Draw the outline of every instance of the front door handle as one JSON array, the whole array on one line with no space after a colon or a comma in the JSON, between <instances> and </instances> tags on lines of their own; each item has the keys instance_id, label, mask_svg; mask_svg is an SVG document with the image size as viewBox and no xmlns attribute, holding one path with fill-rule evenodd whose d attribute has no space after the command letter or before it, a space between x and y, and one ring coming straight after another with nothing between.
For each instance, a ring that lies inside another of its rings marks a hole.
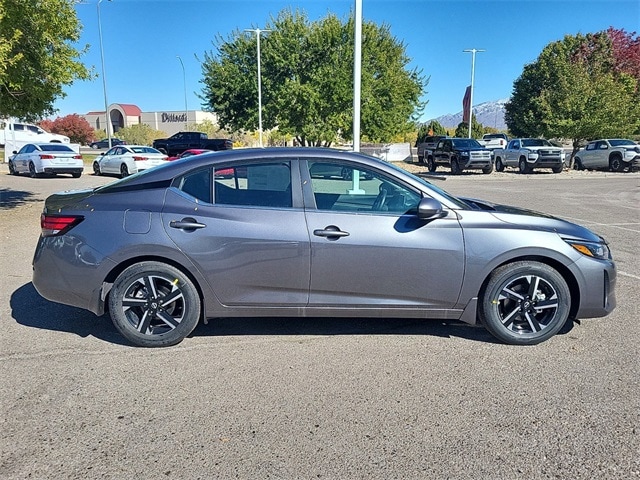
<instances>
[{"instance_id":1,"label":"front door handle","mask_svg":"<svg viewBox=\"0 0 640 480\"><path fill-rule=\"evenodd\" d=\"M187 231L193 231L197 229L203 228L207 225L197 222L195 218L187 217L180 220L173 220L168 224L172 228L181 229Z\"/></svg>"},{"instance_id":2,"label":"front door handle","mask_svg":"<svg viewBox=\"0 0 640 480\"><path fill-rule=\"evenodd\" d=\"M339 229L339 227L333 225L329 225L323 229L317 229L312 232L315 236L325 237L330 240L336 240L341 237L345 237L351 235L347 232L343 231Z\"/></svg>"}]
</instances>

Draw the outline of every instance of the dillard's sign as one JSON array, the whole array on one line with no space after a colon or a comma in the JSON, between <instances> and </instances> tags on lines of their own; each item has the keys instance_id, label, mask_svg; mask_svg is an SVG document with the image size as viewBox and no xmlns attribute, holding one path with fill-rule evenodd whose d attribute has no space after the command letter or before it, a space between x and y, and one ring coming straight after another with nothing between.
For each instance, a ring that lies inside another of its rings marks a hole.
<instances>
[{"instance_id":1,"label":"dillard's sign","mask_svg":"<svg viewBox=\"0 0 640 480\"><path fill-rule=\"evenodd\" d=\"M179 114L162 112L161 119L162 123L169 123L186 122L187 120L187 114L185 113Z\"/></svg>"}]
</instances>

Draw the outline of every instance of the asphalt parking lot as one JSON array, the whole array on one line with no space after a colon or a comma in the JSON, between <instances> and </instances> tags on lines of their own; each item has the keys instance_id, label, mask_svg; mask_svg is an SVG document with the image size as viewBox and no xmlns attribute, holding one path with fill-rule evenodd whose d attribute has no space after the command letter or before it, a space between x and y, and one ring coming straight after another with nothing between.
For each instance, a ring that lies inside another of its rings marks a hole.
<instances>
[{"instance_id":1,"label":"asphalt parking lot","mask_svg":"<svg viewBox=\"0 0 640 480\"><path fill-rule=\"evenodd\" d=\"M640 263L637 252L640 229L640 173L566 172L557 175L541 171L526 176L513 172L433 176L434 182L452 193L530 208L582 223L608 239L618 266L617 309L608 317L583 321L535 348L500 345L481 328L454 322L406 320L284 319L221 319L198 327L192 336L176 347L153 350L129 347L107 318L41 299L31 284L31 259L39 232L39 217L44 198L55 191L101 185L113 179L90 175L36 179L8 176L6 164L0 164L0 225L1 229L0 350L0 479L172 478L393 479L640 479L640 378L639 345ZM411 170L423 175L427 168L411 165Z\"/></svg>"}]
</instances>

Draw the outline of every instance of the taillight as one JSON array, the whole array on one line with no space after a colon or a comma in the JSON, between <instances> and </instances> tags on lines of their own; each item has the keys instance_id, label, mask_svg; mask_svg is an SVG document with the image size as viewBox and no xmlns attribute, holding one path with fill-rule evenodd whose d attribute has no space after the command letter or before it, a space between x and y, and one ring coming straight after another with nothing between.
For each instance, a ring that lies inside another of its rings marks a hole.
<instances>
[{"instance_id":1,"label":"taillight","mask_svg":"<svg viewBox=\"0 0 640 480\"><path fill-rule=\"evenodd\" d=\"M61 215L50 215L42 213L41 218L41 233L43 237L62 235L81 222L84 218L83 216Z\"/></svg>"},{"instance_id":2,"label":"taillight","mask_svg":"<svg viewBox=\"0 0 640 480\"><path fill-rule=\"evenodd\" d=\"M45 154L41 154L40 157L42 159L54 159L55 157L53 155Z\"/></svg>"},{"instance_id":3,"label":"taillight","mask_svg":"<svg viewBox=\"0 0 640 480\"><path fill-rule=\"evenodd\" d=\"M144 161L149 159L147 157L137 156L133 156L134 161Z\"/></svg>"},{"instance_id":4,"label":"taillight","mask_svg":"<svg viewBox=\"0 0 640 480\"><path fill-rule=\"evenodd\" d=\"M77 159L83 159L83 156L81 155L76 155L72 158Z\"/></svg>"}]
</instances>

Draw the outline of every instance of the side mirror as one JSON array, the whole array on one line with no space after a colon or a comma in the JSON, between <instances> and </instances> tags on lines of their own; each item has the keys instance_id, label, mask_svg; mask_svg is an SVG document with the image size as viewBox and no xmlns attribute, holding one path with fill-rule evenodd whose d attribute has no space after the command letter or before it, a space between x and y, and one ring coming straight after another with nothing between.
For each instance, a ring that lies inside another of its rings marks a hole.
<instances>
[{"instance_id":1,"label":"side mirror","mask_svg":"<svg viewBox=\"0 0 640 480\"><path fill-rule=\"evenodd\" d=\"M447 213L443 209L441 203L434 199L429 197L424 197L426 198L422 198L418 205L418 218L421 220L431 220L444 217Z\"/></svg>"},{"instance_id":2,"label":"side mirror","mask_svg":"<svg viewBox=\"0 0 640 480\"><path fill-rule=\"evenodd\" d=\"M14 149L13 154L17 154L18 152L19 151L15 150Z\"/></svg>"}]
</instances>

